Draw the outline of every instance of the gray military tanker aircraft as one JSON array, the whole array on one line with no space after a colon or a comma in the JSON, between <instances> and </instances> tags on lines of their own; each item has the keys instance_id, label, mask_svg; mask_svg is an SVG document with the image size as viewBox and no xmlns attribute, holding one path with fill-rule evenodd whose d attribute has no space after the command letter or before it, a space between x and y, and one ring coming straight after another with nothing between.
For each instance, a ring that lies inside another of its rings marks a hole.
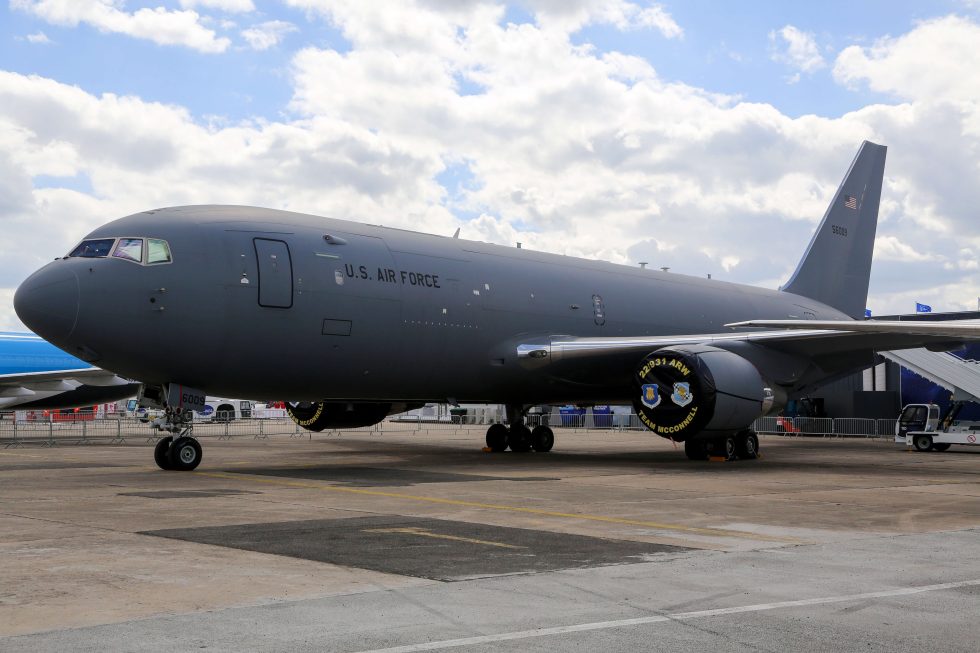
<instances>
[{"instance_id":1,"label":"gray military tanker aircraft","mask_svg":"<svg viewBox=\"0 0 980 653\"><path fill-rule=\"evenodd\" d=\"M633 404L645 426L660 436L684 443L688 457L755 457L759 444L750 424L827 381L872 365L875 351L927 346L946 349L980 336L980 325L864 321L886 148L866 141L861 147L790 281L775 290L270 209L212 205L156 209L121 218L96 229L66 256L49 263L22 283L14 299L19 318L38 334L67 351L116 374L144 382L142 402L167 409L169 435L159 441L155 457L162 469L193 470L201 460L201 448L188 429L189 415L206 395L284 397L293 420L308 430L369 425L426 402L504 403L509 426L494 423L486 433L487 446L496 451L549 451L555 439L547 425L530 430L522 418L529 406L543 404Z\"/></svg>"}]
</instances>

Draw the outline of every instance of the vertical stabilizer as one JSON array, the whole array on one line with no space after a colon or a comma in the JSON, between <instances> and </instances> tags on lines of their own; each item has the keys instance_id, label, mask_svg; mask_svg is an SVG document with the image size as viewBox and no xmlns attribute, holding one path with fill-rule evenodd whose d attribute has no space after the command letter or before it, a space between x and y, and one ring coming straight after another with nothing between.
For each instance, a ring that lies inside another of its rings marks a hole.
<instances>
[{"instance_id":1,"label":"vertical stabilizer","mask_svg":"<svg viewBox=\"0 0 980 653\"><path fill-rule=\"evenodd\" d=\"M865 140L836 193L794 274L781 290L813 299L835 308L857 319L864 316L867 298L886 152L886 147Z\"/></svg>"}]
</instances>

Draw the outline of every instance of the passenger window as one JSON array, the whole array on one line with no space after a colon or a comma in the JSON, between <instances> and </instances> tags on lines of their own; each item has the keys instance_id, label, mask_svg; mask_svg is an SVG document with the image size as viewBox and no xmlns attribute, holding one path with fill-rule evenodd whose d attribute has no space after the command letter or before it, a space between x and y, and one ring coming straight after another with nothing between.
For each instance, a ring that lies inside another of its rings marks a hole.
<instances>
[{"instance_id":1,"label":"passenger window","mask_svg":"<svg viewBox=\"0 0 980 653\"><path fill-rule=\"evenodd\" d=\"M67 256L72 257L84 257L88 258L107 257L116 239L111 238L106 239L96 239L83 241Z\"/></svg>"},{"instance_id":2,"label":"passenger window","mask_svg":"<svg viewBox=\"0 0 980 653\"><path fill-rule=\"evenodd\" d=\"M113 251L113 257L120 258L133 261L138 263L142 262L142 249L143 241L139 238L121 238Z\"/></svg>"},{"instance_id":3,"label":"passenger window","mask_svg":"<svg viewBox=\"0 0 980 653\"><path fill-rule=\"evenodd\" d=\"M158 239L147 239L147 264L169 263L172 259L168 243L164 240Z\"/></svg>"}]
</instances>

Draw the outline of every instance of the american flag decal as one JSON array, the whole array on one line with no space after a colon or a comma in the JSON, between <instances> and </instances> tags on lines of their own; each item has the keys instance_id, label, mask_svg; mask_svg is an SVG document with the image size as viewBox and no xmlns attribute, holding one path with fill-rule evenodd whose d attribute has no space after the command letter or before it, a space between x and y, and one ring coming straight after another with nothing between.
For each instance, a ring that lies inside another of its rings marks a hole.
<instances>
[{"instance_id":1,"label":"american flag decal","mask_svg":"<svg viewBox=\"0 0 980 653\"><path fill-rule=\"evenodd\" d=\"M844 200L844 207L855 210L857 209L857 198L849 195L845 195Z\"/></svg>"}]
</instances>

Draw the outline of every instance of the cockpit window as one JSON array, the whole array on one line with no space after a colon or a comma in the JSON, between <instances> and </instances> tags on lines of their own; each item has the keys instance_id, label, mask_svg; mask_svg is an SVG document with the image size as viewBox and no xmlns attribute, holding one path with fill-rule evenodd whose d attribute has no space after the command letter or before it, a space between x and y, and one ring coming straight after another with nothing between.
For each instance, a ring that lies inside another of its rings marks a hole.
<instances>
[{"instance_id":1,"label":"cockpit window","mask_svg":"<svg viewBox=\"0 0 980 653\"><path fill-rule=\"evenodd\" d=\"M168 263L172 261L169 245L165 240L155 239L147 239L147 257L146 264Z\"/></svg>"},{"instance_id":2,"label":"cockpit window","mask_svg":"<svg viewBox=\"0 0 980 653\"><path fill-rule=\"evenodd\" d=\"M167 241L154 238L123 237L119 238L92 239L84 241L68 254L68 257L102 258L107 257L118 258L145 265L163 264L172 262L171 250ZM146 249L144 253L144 241L146 241Z\"/></svg>"},{"instance_id":3,"label":"cockpit window","mask_svg":"<svg viewBox=\"0 0 980 653\"><path fill-rule=\"evenodd\" d=\"M92 258L107 257L116 239L111 238L106 239L99 239L87 240L78 245L68 256L71 257L81 257Z\"/></svg>"},{"instance_id":4,"label":"cockpit window","mask_svg":"<svg viewBox=\"0 0 980 653\"><path fill-rule=\"evenodd\" d=\"M139 238L120 238L113 252L113 257L121 258L139 263L142 262L142 255L143 241Z\"/></svg>"}]
</instances>

